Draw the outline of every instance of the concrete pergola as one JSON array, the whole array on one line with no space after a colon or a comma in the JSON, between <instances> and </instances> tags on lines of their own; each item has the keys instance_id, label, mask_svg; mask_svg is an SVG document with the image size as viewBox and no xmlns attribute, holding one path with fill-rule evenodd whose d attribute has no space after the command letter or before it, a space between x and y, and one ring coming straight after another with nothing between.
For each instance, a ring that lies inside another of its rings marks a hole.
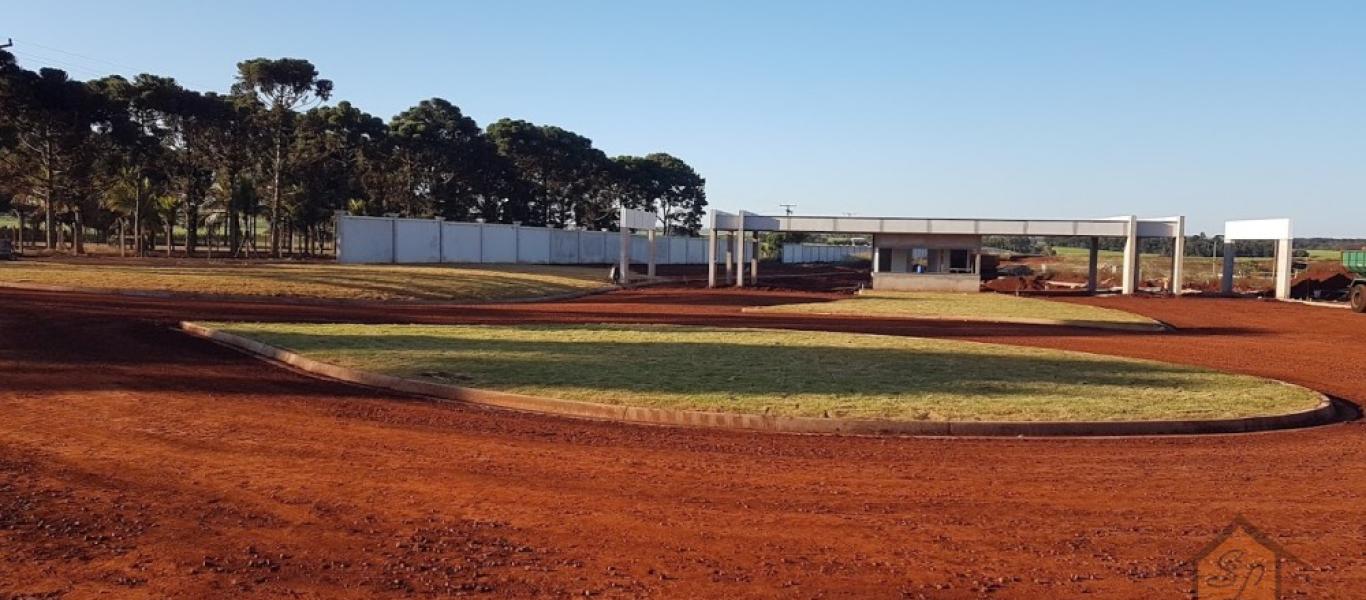
<instances>
[{"instance_id":1,"label":"concrete pergola","mask_svg":"<svg viewBox=\"0 0 1366 600\"><path fill-rule=\"evenodd\" d=\"M902 284L913 279L899 276L906 271L879 276L883 264L889 262L880 255L883 249L904 254L906 245L917 244L940 250L971 250L975 257L980 254L981 237L986 235L1072 237L1089 237L1091 241L1088 271L1088 291L1097 288L1099 237L1118 237L1126 239L1123 266L1122 294L1132 294L1137 290L1139 281L1139 240L1146 238L1170 238L1174 240L1172 288L1178 293L1182 274L1182 256L1184 252L1185 218L1181 216L1150 219L1131 215L1096 219L1005 219L763 215L740 210L738 214L713 210L710 214L708 286L717 287L716 259L718 255L717 231L732 231L737 244L742 244L747 234L754 235L760 232L844 233L872 236L874 289L881 278L889 286ZM970 273L942 273L965 281L971 278L980 279L980 265L975 263ZM745 286L744 260L737 259L734 286ZM750 282L757 278L757 256L750 259ZM922 270L911 277L924 277Z\"/></svg>"}]
</instances>

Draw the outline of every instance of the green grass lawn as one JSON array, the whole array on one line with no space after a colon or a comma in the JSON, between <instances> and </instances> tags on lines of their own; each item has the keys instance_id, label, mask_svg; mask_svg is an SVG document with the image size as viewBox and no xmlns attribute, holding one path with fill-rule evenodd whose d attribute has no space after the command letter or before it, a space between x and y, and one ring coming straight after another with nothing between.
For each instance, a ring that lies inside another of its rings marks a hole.
<instances>
[{"instance_id":1,"label":"green grass lawn","mask_svg":"<svg viewBox=\"0 0 1366 600\"><path fill-rule=\"evenodd\" d=\"M227 261L187 260L143 263L108 260L78 261L23 261L0 264L0 282L41 284L104 289L122 289L207 294L373 300L426 300L485 301L544 296L600 288L610 284L603 268L521 265L430 265L346 265L319 263L246 263Z\"/></svg>"},{"instance_id":2,"label":"green grass lawn","mask_svg":"<svg viewBox=\"0 0 1366 600\"><path fill-rule=\"evenodd\" d=\"M1143 316L1118 310L1032 298L989 293L887 292L866 291L856 297L834 301L778 305L748 309L757 312L869 315L994 321L1058 320L1078 325L1142 325L1159 326L1156 322Z\"/></svg>"},{"instance_id":3,"label":"green grass lawn","mask_svg":"<svg viewBox=\"0 0 1366 600\"><path fill-rule=\"evenodd\" d=\"M1342 258L1342 250L1312 249L1307 251L1309 255L1309 260L1322 261L1340 262Z\"/></svg>"},{"instance_id":4,"label":"green grass lawn","mask_svg":"<svg viewBox=\"0 0 1366 600\"><path fill-rule=\"evenodd\" d=\"M583 325L483 326L348 325L210 323L206 325L282 347L328 363L380 373L486 389L611 404L801 416L922 420L1008 420L1012 421L1202 419L1281 413L1313 408L1319 400L1313 392L1267 380L1160 363L1052 350L946 340L817 332L664 326Z\"/></svg>"}]
</instances>

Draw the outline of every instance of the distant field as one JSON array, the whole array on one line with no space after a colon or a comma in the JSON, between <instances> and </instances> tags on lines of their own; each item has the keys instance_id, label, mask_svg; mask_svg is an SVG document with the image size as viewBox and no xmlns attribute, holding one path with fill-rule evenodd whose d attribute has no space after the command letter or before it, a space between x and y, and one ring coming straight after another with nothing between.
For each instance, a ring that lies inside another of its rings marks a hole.
<instances>
[{"instance_id":1,"label":"distant field","mask_svg":"<svg viewBox=\"0 0 1366 600\"><path fill-rule=\"evenodd\" d=\"M486 301L545 296L593 289L609 285L605 269L581 267L520 265L421 266L417 265L358 265L279 263L246 263L199 260L159 261L124 261L105 259L84 261L25 261L0 264L0 282L41 284L88 288L135 290L203 294L373 300L423 300Z\"/></svg>"},{"instance_id":2,"label":"distant field","mask_svg":"<svg viewBox=\"0 0 1366 600\"><path fill-rule=\"evenodd\" d=\"M933 339L836 333L699 327L601 325L455 326L208 323L212 327L286 348L320 361L368 371L471 387L598 403L796 416L925 420L1099 420L1112 421L1221 418L1290 412L1315 407L1319 398L1310 391L1263 379L1154 362L1044 349Z\"/></svg>"},{"instance_id":3,"label":"distant field","mask_svg":"<svg viewBox=\"0 0 1366 600\"><path fill-rule=\"evenodd\" d=\"M996 321L1056 320L1078 325L1145 325L1158 326L1156 322L1143 316L1118 310L1062 302L992 293L870 292L866 292L855 297L837 301L778 305L747 309L758 312L870 315Z\"/></svg>"}]
</instances>

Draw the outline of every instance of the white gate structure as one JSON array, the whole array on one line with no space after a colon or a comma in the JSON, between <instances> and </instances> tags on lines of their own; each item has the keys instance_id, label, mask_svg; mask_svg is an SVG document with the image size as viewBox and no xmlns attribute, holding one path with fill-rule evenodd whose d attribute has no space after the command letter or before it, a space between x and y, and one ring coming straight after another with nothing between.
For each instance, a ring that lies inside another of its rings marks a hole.
<instances>
[{"instance_id":1,"label":"white gate structure","mask_svg":"<svg viewBox=\"0 0 1366 600\"><path fill-rule=\"evenodd\" d=\"M1251 240L1275 240L1274 266L1275 298L1284 300L1289 298L1290 294L1293 229L1291 219L1286 218L1230 221L1225 222L1223 268L1221 286L1221 293L1232 294L1236 259L1236 242Z\"/></svg>"}]
</instances>

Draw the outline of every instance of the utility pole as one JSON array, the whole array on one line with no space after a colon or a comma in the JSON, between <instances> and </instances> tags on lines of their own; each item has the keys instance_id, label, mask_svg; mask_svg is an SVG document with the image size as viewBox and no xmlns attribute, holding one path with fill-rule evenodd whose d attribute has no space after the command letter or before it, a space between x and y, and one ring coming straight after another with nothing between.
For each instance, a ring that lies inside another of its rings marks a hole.
<instances>
[{"instance_id":1,"label":"utility pole","mask_svg":"<svg viewBox=\"0 0 1366 600\"><path fill-rule=\"evenodd\" d=\"M0 44L0 49L3 49L8 48L13 46L13 43L12 38L7 38L7 42L4 44Z\"/></svg>"},{"instance_id":2,"label":"utility pole","mask_svg":"<svg viewBox=\"0 0 1366 600\"><path fill-rule=\"evenodd\" d=\"M797 204L779 204L779 206L784 208L786 216L793 216L793 209Z\"/></svg>"}]
</instances>

